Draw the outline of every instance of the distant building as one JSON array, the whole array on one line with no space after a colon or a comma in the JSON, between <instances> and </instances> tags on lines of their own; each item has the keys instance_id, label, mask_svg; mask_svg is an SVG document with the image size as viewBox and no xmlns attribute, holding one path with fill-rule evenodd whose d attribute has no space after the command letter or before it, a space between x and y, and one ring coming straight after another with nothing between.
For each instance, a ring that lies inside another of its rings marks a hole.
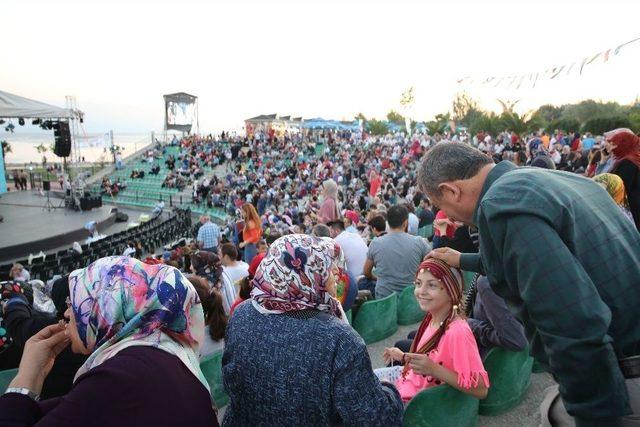
<instances>
[{"instance_id":1,"label":"distant building","mask_svg":"<svg viewBox=\"0 0 640 427\"><path fill-rule=\"evenodd\" d=\"M269 136L283 136L286 132L293 133L300 132L303 121L302 117L280 116L277 114L270 114L268 115L261 115L251 118L245 120L245 130L247 136L252 136L258 133L263 133Z\"/></svg>"}]
</instances>

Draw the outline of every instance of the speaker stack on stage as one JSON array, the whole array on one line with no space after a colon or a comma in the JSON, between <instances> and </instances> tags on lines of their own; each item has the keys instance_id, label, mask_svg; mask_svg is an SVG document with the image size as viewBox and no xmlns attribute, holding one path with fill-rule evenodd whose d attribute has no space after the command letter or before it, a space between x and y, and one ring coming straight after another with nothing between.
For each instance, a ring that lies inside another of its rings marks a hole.
<instances>
[{"instance_id":1,"label":"speaker stack on stage","mask_svg":"<svg viewBox=\"0 0 640 427\"><path fill-rule=\"evenodd\" d=\"M71 138L69 124L68 122L60 121L53 124L54 130L54 152L57 156L62 157L66 157L70 156L71 150Z\"/></svg>"},{"instance_id":2,"label":"speaker stack on stage","mask_svg":"<svg viewBox=\"0 0 640 427\"><path fill-rule=\"evenodd\" d=\"M82 211L86 211L90 210L94 208L98 208L102 206L102 200L101 196L91 196L85 195L84 197L80 198L80 207Z\"/></svg>"},{"instance_id":3,"label":"speaker stack on stage","mask_svg":"<svg viewBox=\"0 0 640 427\"><path fill-rule=\"evenodd\" d=\"M118 222L127 222L129 218L127 214L123 212L119 212L117 208L112 208L111 213L115 213L116 214L115 221Z\"/></svg>"}]
</instances>

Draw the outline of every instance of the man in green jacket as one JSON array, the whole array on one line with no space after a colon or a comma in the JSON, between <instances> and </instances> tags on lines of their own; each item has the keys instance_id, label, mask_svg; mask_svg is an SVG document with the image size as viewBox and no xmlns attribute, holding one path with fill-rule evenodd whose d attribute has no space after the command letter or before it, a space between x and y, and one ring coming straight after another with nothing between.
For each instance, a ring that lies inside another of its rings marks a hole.
<instances>
[{"instance_id":1,"label":"man in green jacket","mask_svg":"<svg viewBox=\"0 0 640 427\"><path fill-rule=\"evenodd\" d=\"M589 179L569 173L535 168L519 168L507 161L495 165L490 158L470 146L454 143L437 145L427 153L420 168L419 183L422 190L451 218L479 228L480 254L462 254L446 247L429 254L461 269L484 273L489 279L493 290L507 301L525 325L533 355L558 381L561 400L549 393L550 408L543 416L543 424L562 425L575 423L579 426L635 425L629 414L635 414L636 423L640 416L640 373L633 365L640 362L640 336L640 322L637 315L640 304L640 235L634 226L623 214L605 190Z\"/></svg>"}]
</instances>

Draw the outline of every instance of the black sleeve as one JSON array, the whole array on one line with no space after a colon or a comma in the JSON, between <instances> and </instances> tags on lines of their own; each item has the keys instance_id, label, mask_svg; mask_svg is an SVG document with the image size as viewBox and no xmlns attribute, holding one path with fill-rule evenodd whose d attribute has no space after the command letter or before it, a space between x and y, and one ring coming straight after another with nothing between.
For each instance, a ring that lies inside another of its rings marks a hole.
<instances>
[{"instance_id":1,"label":"black sleeve","mask_svg":"<svg viewBox=\"0 0 640 427\"><path fill-rule=\"evenodd\" d=\"M639 171L638 167L632 162L628 160L622 160L612 173L616 174L623 180L625 188L627 194L638 184L637 182Z\"/></svg>"},{"instance_id":2,"label":"black sleeve","mask_svg":"<svg viewBox=\"0 0 640 427\"><path fill-rule=\"evenodd\" d=\"M25 304L11 304L7 309L5 317L8 335L11 336L15 344L21 347L24 347L25 342L43 328L49 325L56 323L56 317L37 312L29 306Z\"/></svg>"}]
</instances>

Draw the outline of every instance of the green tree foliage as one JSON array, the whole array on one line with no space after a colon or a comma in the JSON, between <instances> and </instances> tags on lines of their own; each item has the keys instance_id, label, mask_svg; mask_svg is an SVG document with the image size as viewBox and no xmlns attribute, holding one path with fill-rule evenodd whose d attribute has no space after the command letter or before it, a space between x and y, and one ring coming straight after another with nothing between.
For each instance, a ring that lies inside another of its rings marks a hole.
<instances>
[{"instance_id":1,"label":"green tree foliage","mask_svg":"<svg viewBox=\"0 0 640 427\"><path fill-rule=\"evenodd\" d=\"M581 128L580 124L577 120L573 119L560 118L549 123L545 126L545 130L549 133L554 133L557 129L565 132L578 132Z\"/></svg>"},{"instance_id":2,"label":"green tree foliage","mask_svg":"<svg viewBox=\"0 0 640 427\"><path fill-rule=\"evenodd\" d=\"M536 119L542 126L546 126L550 122L560 119L565 108L561 106L555 106L548 104L542 106L536 110L532 117Z\"/></svg>"},{"instance_id":3,"label":"green tree foliage","mask_svg":"<svg viewBox=\"0 0 640 427\"><path fill-rule=\"evenodd\" d=\"M589 120L598 117L610 117L628 114L629 107L622 106L616 102L610 102L604 103L591 100L586 100L579 103L564 106L563 112L561 118L566 119L572 119L577 121L581 124L585 123Z\"/></svg>"},{"instance_id":4,"label":"green tree foliage","mask_svg":"<svg viewBox=\"0 0 640 427\"><path fill-rule=\"evenodd\" d=\"M360 120L360 119L364 121L368 121L367 120L363 113L359 113L353 118L356 120Z\"/></svg>"},{"instance_id":5,"label":"green tree foliage","mask_svg":"<svg viewBox=\"0 0 640 427\"><path fill-rule=\"evenodd\" d=\"M367 129L371 134L376 135L385 135L388 131L387 126L385 122L374 119L371 119L367 121L366 125Z\"/></svg>"},{"instance_id":6,"label":"green tree foliage","mask_svg":"<svg viewBox=\"0 0 640 427\"><path fill-rule=\"evenodd\" d=\"M390 122L395 123L399 125L404 125L405 123L405 118L400 114L393 110L391 110L386 116L387 120Z\"/></svg>"},{"instance_id":7,"label":"green tree foliage","mask_svg":"<svg viewBox=\"0 0 640 427\"><path fill-rule=\"evenodd\" d=\"M508 131L512 131L518 134L522 134L532 132L538 130L540 127L540 123L538 119L529 114L519 115L518 113L511 111L504 111L499 118L499 124L501 128Z\"/></svg>"},{"instance_id":8,"label":"green tree foliage","mask_svg":"<svg viewBox=\"0 0 640 427\"><path fill-rule=\"evenodd\" d=\"M488 132L495 135L496 134L503 130L500 118L496 114L491 112L492 113L483 113L476 118L468 127L471 135L474 135L482 131L484 132Z\"/></svg>"},{"instance_id":9,"label":"green tree foliage","mask_svg":"<svg viewBox=\"0 0 640 427\"><path fill-rule=\"evenodd\" d=\"M618 116L604 117L596 117L586 121L582 128L582 132L591 132L592 134L599 135L603 134L608 131L618 128L631 128L632 126L630 119L622 115L616 115Z\"/></svg>"}]
</instances>

